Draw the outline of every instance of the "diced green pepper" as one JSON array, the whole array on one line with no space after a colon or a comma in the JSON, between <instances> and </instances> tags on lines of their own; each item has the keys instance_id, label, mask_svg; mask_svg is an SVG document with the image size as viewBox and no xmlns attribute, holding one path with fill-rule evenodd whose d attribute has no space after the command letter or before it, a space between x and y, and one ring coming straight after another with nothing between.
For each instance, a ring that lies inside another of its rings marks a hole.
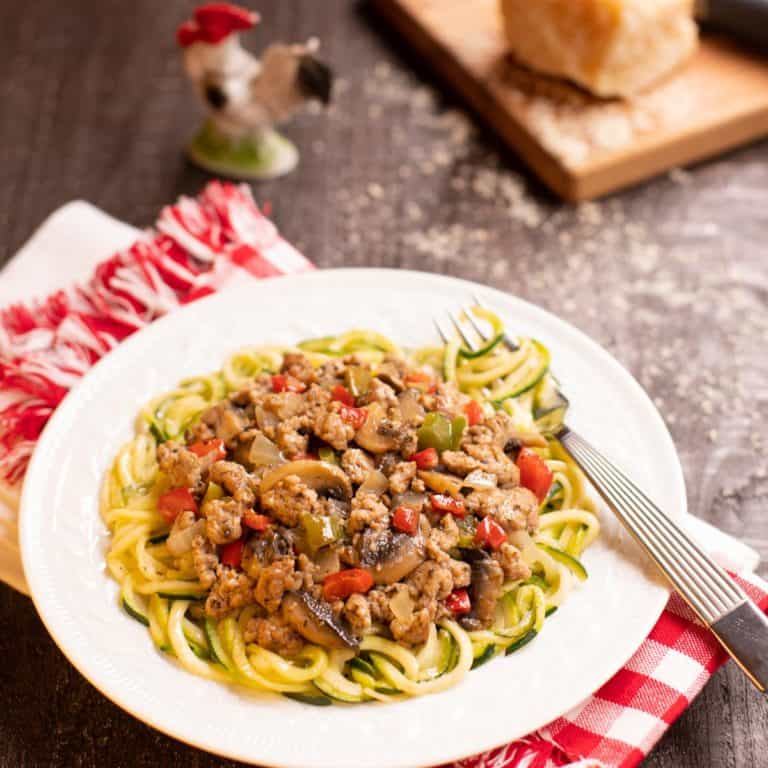
<instances>
[{"instance_id":1,"label":"diced green pepper","mask_svg":"<svg viewBox=\"0 0 768 768\"><path fill-rule=\"evenodd\" d=\"M225 495L224 489L218 484L213 482L209 482L206 491L203 501L203 503L213 500L220 499Z\"/></svg>"},{"instance_id":2,"label":"diced green pepper","mask_svg":"<svg viewBox=\"0 0 768 768\"><path fill-rule=\"evenodd\" d=\"M318 456L320 460L326 463L337 465L339 464L336 454L332 448L328 446L323 446L318 449Z\"/></svg>"},{"instance_id":3,"label":"diced green pepper","mask_svg":"<svg viewBox=\"0 0 768 768\"><path fill-rule=\"evenodd\" d=\"M451 450L455 451L459 449L463 433L467 425L467 420L465 416L458 416L451 421Z\"/></svg>"},{"instance_id":4,"label":"diced green pepper","mask_svg":"<svg viewBox=\"0 0 768 768\"><path fill-rule=\"evenodd\" d=\"M428 413L422 425L417 432L419 451L430 447L440 452L451 449L452 443L452 425L450 420L441 414L436 412Z\"/></svg>"},{"instance_id":5,"label":"diced green pepper","mask_svg":"<svg viewBox=\"0 0 768 768\"><path fill-rule=\"evenodd\" d=\"M365 395L368 391L372 377L371 371L359 366L350 366L345 371L345 383L347 388L355 398Z\"/></svg>"},{"instance_id":6,"label":"diced green pepper","mask_svg":"<svg viewBox=\"0 0 768 768\"><path fill-rule=\"evenodd\" d=\"M324 546L338 541L343 536L343 529L341 523L337 518L330 516L316 515L309 513L304 513L301 518L301 524L304 529L307 544L311 551L315 552Z\"/></svg>"},{"instance_id":7,"label":"diced green pepper","mask_svg":"<svg viewBox=\"0 0 768 768\"><path fill-rule=\"evenodd\" d=\"M474 546L474 542L476 534L477 518L473 515L469 514L463 518L455 520L459 530L459 535L458 546L462 548L466 548Z\"/></svg>"}]
</instances>

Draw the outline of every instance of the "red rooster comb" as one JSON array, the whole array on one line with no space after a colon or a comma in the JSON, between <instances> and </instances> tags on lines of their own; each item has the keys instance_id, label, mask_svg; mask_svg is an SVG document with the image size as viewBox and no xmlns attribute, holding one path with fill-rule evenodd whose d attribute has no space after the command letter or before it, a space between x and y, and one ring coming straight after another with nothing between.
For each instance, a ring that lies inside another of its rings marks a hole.
<instances>
[{"instance_id":1,"label":"red rooster comb","mask_svg":"<svg viewBox=\"0 0 768 768\"><path fill-rule=\"evenodd\" d=\"M252 28L260 19L258 14L246 8L229 3L219 2L205 4L197 7L194 12L194 18L184 22L177 28L177 43L184 48L196 42L204 42L210 44L216 44L228 37L231 33Z\"/></svg>"}]
</instances>

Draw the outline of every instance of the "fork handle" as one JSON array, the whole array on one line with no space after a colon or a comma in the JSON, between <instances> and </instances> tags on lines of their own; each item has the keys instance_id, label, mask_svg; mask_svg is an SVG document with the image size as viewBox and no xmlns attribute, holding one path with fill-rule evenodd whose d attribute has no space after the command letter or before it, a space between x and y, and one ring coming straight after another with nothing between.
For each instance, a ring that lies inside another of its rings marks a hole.
<instances>
[{"instance_id":1,"label":"fork handle","mask_svg":"<svg viewBox=\"0 0 768 768\"><path fill-rule=\"evenodd\" d=\"M556 436L567 453L573 458L602 498L688 604L758 689L764 693L768 688L768 619L749 599L740 587L672 520L665 514L625 475L583 438L565 425Z\"/></svg>"},{"instance_id":2,"label":"fork handle","mask_svg":"<svg viewBox=\"0 0 768 768\"><path fill-rule=\"evenodd\" d=\"M711 630L725 649L751 681L760 691L765 693L768 686L768 620L755 604L748 600L710 626Z\"/></svg>"}]
</instances>

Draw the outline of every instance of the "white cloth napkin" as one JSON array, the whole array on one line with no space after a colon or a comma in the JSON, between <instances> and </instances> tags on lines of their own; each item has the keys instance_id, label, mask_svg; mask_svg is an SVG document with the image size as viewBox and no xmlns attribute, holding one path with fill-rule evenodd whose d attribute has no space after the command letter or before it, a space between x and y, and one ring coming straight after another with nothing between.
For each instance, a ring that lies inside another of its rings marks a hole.
<instances>
[{"instance_id":1,"label":"white cloth napkin","mask_svg":"<svg viewBox=\"0 0 768 768\"><path fill-rule=\"evenodd\" d=\"M46 295L55 290L87 277L97 263L131 244L139 234L138 230L108 215L99 209L83 201L75 201L65 205L50 215L29 240L0 272L0 307L18 301ZM18 542L18 492L0 484L0 578L19 591L28 594L21 564ZM686 523L689 532L721 565L734 571L754 571L760 559L756 551L697 518L689 516Z\"/></svg>"}]
</instances>

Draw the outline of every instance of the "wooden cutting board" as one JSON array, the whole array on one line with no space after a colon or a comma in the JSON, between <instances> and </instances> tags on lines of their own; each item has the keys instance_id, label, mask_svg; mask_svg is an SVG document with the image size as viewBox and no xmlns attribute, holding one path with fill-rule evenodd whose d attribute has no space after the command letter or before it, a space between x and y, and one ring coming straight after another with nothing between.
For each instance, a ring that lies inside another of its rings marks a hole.
<instances>
[{"instance_id":1,"label":"wooden cutting board","mask_svg":"<svg viewBox=\"0 0 768 768\"><path fill-rule=\"evenodd\" d=\"M768 59L742 50L722 38L704 37L695 58L658 85L630 101L597 99L564 81L533 73L517 65L507 53L497 0L372 0L374 6L395 28L524 160L554 192L566 199L575 201L595 198L676 167L720 153L768 134Z\"/></svg>"}]
</instances>

